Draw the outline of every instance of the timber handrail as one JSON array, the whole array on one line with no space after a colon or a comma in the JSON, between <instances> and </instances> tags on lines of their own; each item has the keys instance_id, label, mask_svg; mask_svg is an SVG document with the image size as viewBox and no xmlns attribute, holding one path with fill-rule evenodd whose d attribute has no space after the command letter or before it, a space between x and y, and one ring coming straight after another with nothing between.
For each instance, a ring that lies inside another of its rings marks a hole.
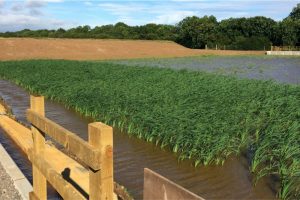
<instances>
[{"instance_id":1,"label":"timber handrail","mask_svg":"<svg viewBox=\"0 0 300 200\"><path fill-rule=\"evenodd\" d=\"M82 148L82 143L90 148L88 151L99 151L99 155L100 170L95 170L90 166L87 168L61 151L53 145L46 143L45 137L45 133L61 144L67 149L70 143L68 138L75 134L51 121L44 116L44 98L31 96L31 108L27 112L27 116L30 120L31 124L31 130L8 116L4 107L0 106L0 111L6 115L0 115L0 126L21 149L28 157L32 164L33 170L33 192L29 193L29 200L42 200L47 198L47 181L51 184L64 199L80 200L81 199L101 199L109 200L117 198L113 191L113 164L112 127L106 125L98 122L92 123L88 125L89 142L88 143L80 138L77 140L79 144L78 149ZM183 199L196 200L202 200L204 199L190 192L162 176L146 168L144 174L144 200L179 200ZM76 156L77 152L71 150Z\"/></svg>"},{"instance_id":2,"label":"timber handrail","mask_svg":"<svg viewBox=\"0 0 300 200\"><path fill-rule=\"evenodd\" d=\"M47 118L30 109L28 109L26 113L27 115L27 120L35 127L49 136L64 147L70 153L74 155L79 159L89 166L94 170L100 170L100 150L93 146L76 135L68 130L59 125Z\"/></svg>"},{"instance_id":3,"label":"timber handrail","mask_svg":"<svg viewBox=\"0 0 300 200\"><path fill-rule=\"evenodd\" d=\"M53 139L67 149L72 154L82 161L89 167L89 194L88 198L92 200L112 200L114 196L113 189L114 184L113 179L113 129L111 127L99 122L90 123L88 126L89 142L85 141L73 133L45 117L44 98L43 96L30 96L30 103L31 107L27 111L26 115L28 120L31 124L31 128L33 139L33 148L29 149L28 154L33 166L33 192L30 193L30 199L47 199L47 182L48 180L51 184L64 199L86 199L86 197L73 185L62 177L63 172L59 174L53 167L51 163L51 159L47 159L47 155L45 149L45 133Z\"/></svg>"}]
</instances>

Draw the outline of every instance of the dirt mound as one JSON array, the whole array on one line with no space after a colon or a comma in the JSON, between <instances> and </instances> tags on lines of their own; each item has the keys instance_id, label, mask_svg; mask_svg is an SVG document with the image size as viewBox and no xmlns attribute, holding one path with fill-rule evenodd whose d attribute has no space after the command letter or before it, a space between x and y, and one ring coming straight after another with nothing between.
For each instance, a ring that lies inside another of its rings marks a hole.
<instances>
[{"instance_id":1,"label":"dirt mound","mask_svg":"<svg viewBox=\"0 0 300 200\"><path fill-rule=\"evenodd\" d=\"M80 60L92 60L115 59L137 58L154 57L178 57L185 56L208 55L261 55L265 53L262 51L235 51L213 50L198 50L186 48L180 45L170 41L155 41L133 40L113 40L91 39L44 39L22 38L0 38L0 60L40 59L57 59Z\"/></svg>"}]
</instances>

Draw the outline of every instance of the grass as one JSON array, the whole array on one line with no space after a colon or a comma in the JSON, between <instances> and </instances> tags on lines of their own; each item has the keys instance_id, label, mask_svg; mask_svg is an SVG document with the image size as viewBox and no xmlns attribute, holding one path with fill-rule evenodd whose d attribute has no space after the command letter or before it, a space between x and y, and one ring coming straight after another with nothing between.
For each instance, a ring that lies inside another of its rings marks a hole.
<instances>
[{"instance_id":1,"label":"grass","mask_svg":"<svg viewBox=\"0 0 300 200\"><path fill-rule=\"evenodd\" d=\"M300 178L300 87L295 85L278 84L268 81L249 80L201 72L190 72L186 70L175 71L170 69L163 69L147 67L134 67L102 62L94 62L33 60L31 61L18 61L0 62L0 76L5 79L11 80L32 92L44 95L48 98L64 103L68 107L88 116L124 130L129 134L167 148L178 153L180 159L193 159L196 166L200 164L208 165L215 164L222 164L231 154L239 155L245 152L253 152L251 171L256 175L257 179L269 175L279 176L281 188L277 195L284 199L300 199Z\"/></svg>"}]
</instances>

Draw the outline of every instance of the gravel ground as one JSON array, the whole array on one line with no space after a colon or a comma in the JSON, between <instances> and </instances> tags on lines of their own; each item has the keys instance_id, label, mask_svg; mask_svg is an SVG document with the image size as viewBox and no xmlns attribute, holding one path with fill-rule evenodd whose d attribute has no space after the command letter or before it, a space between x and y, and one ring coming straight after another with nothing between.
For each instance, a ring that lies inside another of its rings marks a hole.
<instances>
[{"instance_id":1,"label":"gravel ground","mask_svg":"<svg viewBox=\"0 0 300 200\"><path fill-rule=\"evenodd\" d=\"M17 191L11 178L6 172L1 163L0 164L0 199L3 200L20 200L22 199L18 191Z\"/></svg>"}]
</instances>

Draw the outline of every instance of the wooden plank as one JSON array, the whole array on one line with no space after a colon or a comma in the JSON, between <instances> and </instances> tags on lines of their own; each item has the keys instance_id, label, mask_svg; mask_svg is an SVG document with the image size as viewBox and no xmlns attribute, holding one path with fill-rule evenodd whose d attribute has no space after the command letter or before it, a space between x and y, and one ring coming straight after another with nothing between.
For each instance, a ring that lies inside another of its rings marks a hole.
<instances>
[{"instance_id":1,"label":"wooden plank","mask_svg":"<svg viewBox=\"0 0 300 200\"><path fill-rule=\"evenodd\" d=\"M113 131L112 127L111 127L99 122L95 122L88 125L89 143L100 150L101 154L99 155L100 159L101 169L97 171L90 169L89 176L89 182L90 200L113 200Z\"/></svg>"},{"instance_id":2,"label":"wooden plank","mask_svg":"<svg viewBox=\"0 0 300 200\"><path fill-rule=\"evenodd\" d=\"M41 200L46 200L47 198L47 181L45 177L35 165L33 163L32 167L33 179L33 191L37 198ZM45 147L45 135L36 128L33 126L31 126L32 135L33 139L33 149L35 154L41 154L41 156L45 156L43 154ZM32 96L31 94L30 99L30 103L31 109L40 115L43 116L45 115L44 104L44 97L42 96Z\"/></svg>"},{"instance_id":3,"label":"wooden plank","mask_svg":"<svg viewBox=\"0 0 300 200\"><path fill-rule=\"evenodd\" d=\"M35 195L33 191L29 193L29 200L39 200L37 196Z\"/></svg>"},{"instance_id":4,"label":"wooden plank","mask_svg":"<svg viewBox=\"0 0 300 200\"><path fill-rule=\"evenodd\" d=\"M67 147L67 138L68 136L71 132L64 128L58 125L54 122L41 115L39 115L36 111L35 113L32 109L28 109L26 113L27 119L33 125L39 129L43 132L50 136L56 141L65 147Z\"/></svg>"},{"instance_id":5,"label":"wooden plank","mask_svg":"<svg viewBox=\"0 0 300 200\"><path fill-rule=\"evenodd\" d=\"M37 128L51 137L66 148L67 150L93 169L98 171L100 168L100 162L99 158L100 151L96 148L73 133L69 131L61 126L43 116L40 115L32 110L28 109L27 112L27 118L29 122Z\"/></svg>"},{"instance_id":6,"label":"wooden plank","mask_svg":"<svg viewBox=\"0 0 300 200\"><path fill-rule=\"evenodd\" d=\"M149 169L145 168L144 171L144 185L143 196L143 200L180 200L184 199L193 200L204 200L204 199L173 182Z\"/></svg>"},{"instance_id":7,"label":"wooden plank","mask_svg":"<svg viewBox=\"0 0 300 200\"><path fill-rule=\"evenodd\" d=\"M0 104L0 114L6 114L7 113L6 110L3 105Z\"/></svg>"},{"instance_id":8,"label":"wooden plank","mask_svg":"<svg viewBox=\"0 0 300 200\"><path fill-rule=\"evenodd\" d=\"M33 145L32 134L30 130L7 116L4 115L0 115L0 126L10 138L14 139L13 140L20 148L26 155L28 150L28 149L33 147Z\"/></svg>"},{"instance_id":9,"label":"wooden plank","mask_svg":"<svg viewBox=\"0 0 300 200\"><path fill-rule=\"evenodd\" d=\"M88 195L89 193L89 170L86 169L76 161L54 147L46 143L45 149L45 153L50 161L51 159L51 165L54 170L58 173L63 173L67 167L70 169L70 174L69 178ZM29 149L33 148L32 135L30 130L21 124L10 118L4 115L0 116L0 125L7 134L23 151L28 156ZM118 199L114 193L114 199Z\"/></svg>"},{"instance_id":10,"label":"wooden plank","mask_svg":"<svg viewBox=\"0 0 300 200\"><path fill-rule=\"evenodd\" d=\"M49 182L57 191L64 199L71 199L82 200L86 199L74 186L64 179L63 175L57 172L53 167L51 163L44 158L39 154L35 154L32 150L29 150L29 154L28 155L32 161L33 163L39 170L45 176Z\"/></svg>"},{"instance_id":11,"label":"wooden plank","mask_svg":"<svg viewBox=\"0 0 300 200\"><path fill-rule=\"evenodd\" d=\"M76 135L72 134L73 135L68 135L68 145L67 150L78 158L94 170L99 170L101 165L100 164L100 159L99 154L100 156L100 151L96 148L91 145Z\"/></svg>"}]
</instances>

